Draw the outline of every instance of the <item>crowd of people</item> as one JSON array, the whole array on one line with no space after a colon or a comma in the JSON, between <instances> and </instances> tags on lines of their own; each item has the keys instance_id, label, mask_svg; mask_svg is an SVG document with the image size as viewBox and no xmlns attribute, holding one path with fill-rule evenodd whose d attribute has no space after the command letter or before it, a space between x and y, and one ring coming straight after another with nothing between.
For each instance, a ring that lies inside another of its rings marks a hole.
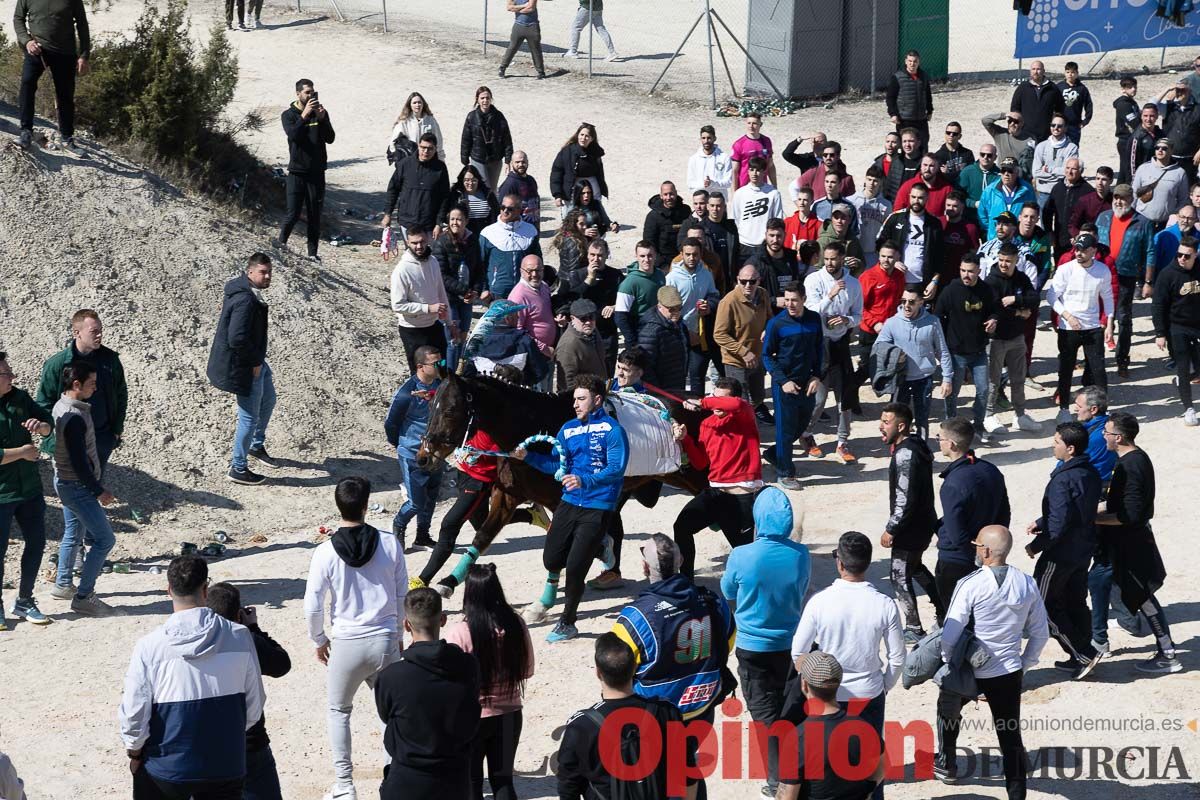
<instances>
[{"instance_id":1,"label":"crowd of people","mask_svg":"<svg viewBox=\"0 0 1200 800\"><path fill-rule=\"evenodd\" d=\"M523 686L536 674L530 625L547 619L561 580L564 602L546 642L574 640L584 593L622 589L620 516L631 452L641 445L610 406L614 395L670 405L670 438L704 485L679 511L671 530L646 537L635 572L648 581L594 645L601 701L569 718L558 752L559 798L666 796L667 764L651 774L658 795L635 794L600 744L608 716L634 708L659 724L705 719L738 687L755 722L797 725L795 738L770 737L765 797L882 798L885 697L902 676L950 667L937 695L935 777L957 781L956 741L964 704L983 694L995 719L1009 798L1027 796L1020 722L1022 681L1052 637L1066 655L1053 666L1082 681L1109 652L1108 617L1158 645L1140 672L1180 672L1166 614L1155 595L1167 576L1153 537L1155 473L1133 413L1109 410L1107 346L1120 380L1130 377L1134 298L1151 298L1155 340L1175 372L1184 426L1198 425L1191 386L1200 381L1200 284L1196 269L1200 107L1191 95L1200 70L1139 110L1131 77L1117 100L1116 162L1086 180L1077 144L1095 109L1073 63L1057 85L1036 61L1004 113L986 116L977 158L953 121L934 150L930 85L914 50L890 81L883 152L856 181L837 142L820 132L796 137L779 154L755 112L726 152L706 125L686 166L686 193L668 179L651 195L634 263L611 266L604 154L595 125L581 123L553 160L549 180L558 231L542 238L542 192L487 86L480 86L461 133L459 174L451 185L442 128L423 94L409 94L392 131L383 254L395 259L389 293L410 375L395 393L382 428L396 453L406 499L384 533L366 522L372 487L364 477L341 478L334 494L341 523L313 553L303 604L315 657L327 667L328 731L334 766L330 798L356 798L350 727L354 697L364 682L373 690L387 754L381 798L482 797L485 772L495 797L516 800L512 771L521 738ZM166 570L173 616L135 646L119 715L137 798L280 798L279 781L265 726L262 675L283 676L291 662L230 584L209 585L204 558L185 553ZM105 468L123 433L128 391L119 356L104 346L99 315L85 308L71 317L71 342L46 360L35 399L17 386L0 353L0 552L15 520L25 540L13 617L48 624L33 595L46 541L38 449L50 455L65 523L51 595L85 617L121 614L95 593L113 543ZM877 432L889 450L887 520L877 546L887 551L890 597L865 578L877 547L863 532L844 532L834 553L838 579L811 587L811 554L799 541L792 500L804 485L795 458L854 463L852 423L867 416L866 384L882 399ZM495 564L474 563L465 571L463 621L447 628L438 576L467 520L478 527L505 459L555 477L562 499L519 509L512 520L542 526L550 602L525 619L507 602ZM268 481L250 465L274 463L265 445L276 396L268 354L272 256L257 252L226 286L206 371L213 388L236 397L237 415L228 479L249 486ZM435 540L431 530L446 468L418 460L436 397L451 373L491 376L513 387L569 394L574 415L543 432L554 443L502 451L481 425L463 443L479 457L454 461L456 496ZM1026 525L1032 576L1007 562L1016 537L1003 471L973 449L1010 432L1043 433L1027 402L1035 338L1054 332L1058 354L1050 473L1039 518ZM320 222L332 125L312 81L302 78L282 119L290 150L286 221L272 244L281 251L304 213L309 257L319 262ZM808 775L812 736L834 737L851 704L875 735L852 734L854 754L875 752L879 769L855 781L832 769ZM732 548L715 592L697 582L696 536L718 528ZM517 20L506 61L526 41L541 66L536 1L508 3ZM574 32L601 18L599 0L582 1ZM409 575L407 554L432 551L421 574ZM935 624L923 623L914 581L932 604ZM777 157L800 171L786 186L788 212ZM974 386L970 418L958 414L966 381ZM936 484L931 436L946 464ZM704 796L704 780L690 780L686 797Z\"/></svg>"}]
</instances>

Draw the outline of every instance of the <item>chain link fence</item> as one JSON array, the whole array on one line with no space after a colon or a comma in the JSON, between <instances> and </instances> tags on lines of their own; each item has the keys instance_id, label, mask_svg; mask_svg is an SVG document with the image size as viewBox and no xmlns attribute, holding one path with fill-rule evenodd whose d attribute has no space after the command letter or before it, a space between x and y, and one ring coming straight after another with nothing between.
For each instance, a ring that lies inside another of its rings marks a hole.
<instances>
[{"instance_id":1,"label":"chain link fence","mask_svg":"<svg viewBox=\"0 0 1200 800\"><path fill-rule=\"evenodd\" d=\"M1029 23L1006 2L971 0L668 0L651 4L640 0L603 0L599 9L575 0L540 0L537 7L547 73L566 71L714 105L746 94L807 98L849 93L882 92L908 49L919 49L926 72L954 83L1024 77L1026 64L1013 57L1017 26ZM296 0L295 10L331 13L342 19L384 28L393 34L475 46L498 63L508 45L514 16L503 0L448 0L419 4L382 0ZM1151 71L1188 61L1193 48L1170 47L1042 59L1051 74L1059 75L1065 62L1076 59L1085 75ZM534 74L527 48L521 47L508 74Z\"/></svg>"}]
</instances>

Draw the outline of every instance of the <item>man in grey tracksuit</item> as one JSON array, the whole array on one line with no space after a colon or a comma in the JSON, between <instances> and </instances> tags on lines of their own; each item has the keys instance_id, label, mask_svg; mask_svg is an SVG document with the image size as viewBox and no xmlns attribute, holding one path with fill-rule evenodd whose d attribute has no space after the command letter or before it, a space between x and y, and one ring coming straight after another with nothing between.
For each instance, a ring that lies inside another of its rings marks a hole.
<instances>
[{"instance_id":1,"label":"man in grey tracksuit","mask_svg":"<svg viewBox=\"0 0 1200 800\"><path fill-rule=\"evenodd\" d=\"M907 404L913 409L915 427L923 437L928 435L928 424L933 378L940 366L942 374L942 396L949 396L953 389L952 380L954 374L952 358L939 319L925 309L919 285L914 284L905 288L898 313L888 319L881 330L875 348L890 344L902 349L907 356L906 373L892 401Z\"/></svg>"}]
</instances>

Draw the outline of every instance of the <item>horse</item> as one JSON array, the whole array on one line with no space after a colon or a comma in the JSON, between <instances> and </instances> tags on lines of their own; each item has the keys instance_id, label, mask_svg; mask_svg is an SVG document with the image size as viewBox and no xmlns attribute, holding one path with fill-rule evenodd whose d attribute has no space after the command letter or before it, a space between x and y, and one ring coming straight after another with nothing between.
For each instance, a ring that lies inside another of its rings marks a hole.
<instances>
[{"instance_id":1,"label":"horse","mask_svg":"<svg viewBox=\"0 0 1200 800\"><path fill-rule=\"evenodd\" d=\"M477 429L484 429L506 452L514 449L532 434L556 435L563 424L574 417L571 394L548 394L483 375L468 377L450 374L440 385L430 405L428 426L415 457L419 469L438 469L454 450L463 445ZM439 580L437 590L448 598L465 577L467 570L488 548L519 506L531 501L554 511L562 499L562 484L550 476L518 459L498 458L497 481L492 485L488 515L452 574ZM658 481L696 495L708 487L707 473L687 466L669 474L626 477L621 491L634 494ZM685 425L693 436L698 435L700 421L711 412L689 410L674 400L665 403L673 418ZM558 576L549 576L539 602L541 614L554 603ZM541 618L535 609L534 618Z\"/></svg>"}]
</instances>

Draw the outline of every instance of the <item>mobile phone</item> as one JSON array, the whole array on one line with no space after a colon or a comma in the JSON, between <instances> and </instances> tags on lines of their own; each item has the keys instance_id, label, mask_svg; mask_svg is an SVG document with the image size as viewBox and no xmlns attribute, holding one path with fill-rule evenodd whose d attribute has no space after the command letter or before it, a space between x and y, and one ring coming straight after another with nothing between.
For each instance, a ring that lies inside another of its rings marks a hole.
<instances>
[{"instance_id":1,"label":"mobile phone","mask_svg":"<svg viewBox=\"0 0 1200 800\"><path fill-rule=\"evenodd\" d=\"M318 92L314 90L311 95L311 100L319 103L319 96Z\"/></svg>"}]
</instances>

